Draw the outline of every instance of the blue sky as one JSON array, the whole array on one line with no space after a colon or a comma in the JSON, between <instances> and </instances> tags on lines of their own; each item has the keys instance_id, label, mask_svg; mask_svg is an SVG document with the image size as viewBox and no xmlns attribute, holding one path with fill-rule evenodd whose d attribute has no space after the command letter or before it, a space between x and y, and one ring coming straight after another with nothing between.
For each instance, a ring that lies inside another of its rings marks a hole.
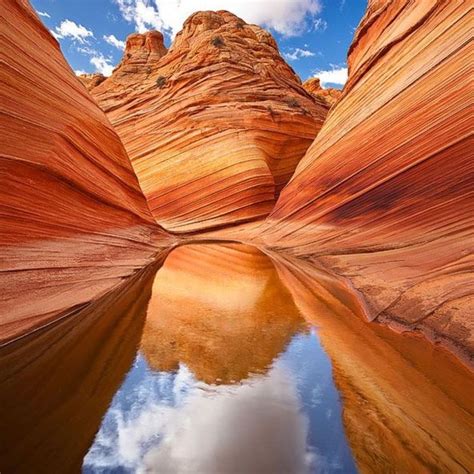
<instances>
[{"instance_id":1,"label":"blue sky","mask_svg":"<svg viewBox=\"0 0 474 474\"><path fill-rule=\"evenodd\" d=\"M176 33L180 30L183 22L193 11L227 9L251 23L256 23L270 30L278 42L281 52L303 80L313 76L321 77L324 86L340 87L344 84L346 72L346 54L356 28L365 10L367 0L75 0L31 0L34 6L45 24L59 40L64 53L75 72L101 72L108 75L121 58L126 37L133 32L157 29L165 33L168 47Z\"/></svg>"}]
</instances>

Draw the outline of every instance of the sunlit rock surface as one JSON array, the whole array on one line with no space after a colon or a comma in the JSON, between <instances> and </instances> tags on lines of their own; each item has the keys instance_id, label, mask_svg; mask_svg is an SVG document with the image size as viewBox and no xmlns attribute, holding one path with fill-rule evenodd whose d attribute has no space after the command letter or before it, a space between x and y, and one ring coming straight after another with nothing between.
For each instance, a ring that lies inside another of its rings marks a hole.
<instances>
[{"instance_id":1,"label":"sunlit rock surface","mask_svg":"<svg viewBox=\"0 0 474 474\"><path fill-rule=\"evenodd\" d=\"M154 253L153 240L164 235L151 216L123 146L107 119L75 76L62 55L57 42L39 20L27 1L4 0L1 7L2 33L0 37L1 63L0 169L1 177L0 200L0 343L46 323L58 315L72 310L110 289L124 278L151 261Z\"/></svg>"},{"instance_id":2,"label":"sunlit rock surface","mask_svg":"<svg viewBox=\"0 0 474 474\"><path fill-rule=\"evenodd\" d=\"M213 227L234 225L240 222L264 217L270 212L280 191L292 174L298 162L312 142L326 115L327 107L304 90L299 79L280 55L275 41L269 33L254 25L249 25L229 12L198 12L190 17L166 54L160 33L134 34L128 40L124 58L111 77L92 90L92 94L108 116L126 148L156 221L168 229L179 232L200 230Z\"/></svg>"},{"instance_id":3,"label":"sunlit rock surface","mask_svg":"<svg viewBox=\"0 0 474 474\"><path fill-rule=\"evenodd\" d=\"M308 322L317 327L320 340L333 364L333 375L343 402L343 419L345 431L360 472L377 474L383 472L473 472L474 458L471 448L474 444L472 398L474 382L469 370L443 349L434 347L423 338L411 335L403 337L387 328L361 319L351 293L334 280L325 276L324 272L301 260L272 255L280 277L292 295L296 305Z\"/></svg>"},{"instance_id":4,"label":"sunlit rock surface","mask_svg":"<svg viewBox=\"0 0 474 474\"><path fill-rule=\"evenodd\" d=\"M393 328L422 332L431 339L442 343L472 364L474 345L472 308L474 301L473 216L474 150L472 136L472 106L469 100L472 85L469 81L470 29L469 2L428 0L420 2L399 1L388 2L372 1L356 33L349 55L349 79L342 98L333 109L317 138L300 163L290 183L283 191L270 219L265 239L267 244L298 256L321 258L322 263L349 279L365 298L369 318L389 323Z\"/></svg>"},{"instance_id":5,"label":"sunlit rock surface","mask_svg":"<svg viewBox=\"0 0 474 474\"><path fill-rule=\"evenodd\" d=\"M294 334L305 329L305 325L296 308L289 293L281 284L269 258L254 248L235 244L196 244L180 247L172 251L156 276L141 345L144 354L150 366L155 370L168 371L175 370L184 363L200 381L212 384L222 384L237 383L253 374L265 372L275 357L282 352Z\"/></svg>"},{"instance_id":6,"label":"sunlit rock surface","mask_svg":"<svg viewBox=\"0 0 474 474\"><path fill-rule=\"evenodd\" d=\"M330 108L338 101L342 94L341 90L333 88L322 88L320 82L319 78L311 78L303 83L303 88L311 94L317 98L323 99L327 104L328 108Z\"/></svg>"}]
</instances>

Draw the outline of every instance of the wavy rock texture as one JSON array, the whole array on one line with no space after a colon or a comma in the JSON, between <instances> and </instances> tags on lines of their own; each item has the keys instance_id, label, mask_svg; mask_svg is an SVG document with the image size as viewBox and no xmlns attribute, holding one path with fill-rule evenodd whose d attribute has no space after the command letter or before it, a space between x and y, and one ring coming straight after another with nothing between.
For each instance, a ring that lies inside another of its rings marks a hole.
<instances>
[{"instance_id":1,"label":"wavy rock texture","mask_svg":"<svg viewBox=\"0 0 474 474\"><path fill-rule=\"evenodd\" d=\"M140 348L153 370L174 371L183 362L199 380L212 384L226 384L237 383L253 374L266 372L274 359L283 351L293 335L305 329L305 324L298 312L289 293L282 285L270 259L254 248L235 244L193 244L174 249L156 276Z\"/></svg>"},{"instance_id":2,"label":"wavy rock texture","mask_svg":"<svg viewBox=\"0 0 474 474\"><path fill-rule=\"evenodd\" d=\"M149 262L155 252L153 239L165 235L155 223L149 211L123 146L104 114L97 106L71 70L61 53L57 42L39 20L28 3L23 0L4 0L0 12L2 25L1 44L2 59L1 63L0 168L2 186L0 190L0 343L38 327L109 290L127 276Z\"/></svg>"},{"instance_id":3,"label":"wavy rock texture","mask_svg":"<svg viewBox=\"0 0 474 474\"><path fill-rule=\"evenodd\" d=\"M420 337L412 336L401 337L386 327L368 322L358 317L359 310L351 292L317 268L301 260L271 255L281 279L291 293L296 305L306 320L318 328L318 336L332 362L334 379L342 399L344 428L359 471L363 473L420 472L472 472L474 468L474 455L471 448L474 442L473 424L474 416L470 394L474 391L474 382L469 370L442 349L431 346L429 342Z\"/></svg>"},{"instance_id":4,"label":"wavy rock texture","mask_svg":"<svg viewBox=\"0 0 474 474\"><path fill-rule=\"evenodd\" d=\"M305 90L317 98L323 99L326 103L328 108L330 108L338 101L342 94L341 90L333 88L329 88L325 89L321 87L320 80L319 78L311 78L304 82L303 86Z\"/></svg>"},{"instance_id":5,"label":"wavy rock texture","mask_svg":"<svg viewBox=\"0 0 474 474\"><path fill-rule=\"evenodd\" d=\"M92 94L108 116L125 145L155 219L166 228L178 232L193 231L265 217L273 207L275 200L318 131L326 115L327 105L321 100L316 100L302 88L300 80L280 56L276 43L271 35L255 25L248 25L230 12L197 12L187 20L167 54L159 58L165 51L155 32L129 37L124 58L111 77L92 90ZM154 60L149 53L150 37L154 37Z\"/></svg>"},{"instance_id":6,"label":"wavy rock texture","mask_svg":"<svg viewBox=\"0 0 474 474\"><path fill-rule=\"evenodd\" d=\"M472 308L474 301L473 216L474 150L472 136L472 107L468 99L472 89L468 57L472 55L468 1L427 0L422 2L400 1L371 1L366 14L357 31L349 56L350 76L342 97L331 113L314 143L298 166L292 180L283 191L270 219L266 240L269 245L300 256L323 256L322 261L340 274L349 277L356 288L366 297L368 315L402 330L421 331L430 338L441 342L472 363L474 345Z\"/></svg>"}]
</instances>

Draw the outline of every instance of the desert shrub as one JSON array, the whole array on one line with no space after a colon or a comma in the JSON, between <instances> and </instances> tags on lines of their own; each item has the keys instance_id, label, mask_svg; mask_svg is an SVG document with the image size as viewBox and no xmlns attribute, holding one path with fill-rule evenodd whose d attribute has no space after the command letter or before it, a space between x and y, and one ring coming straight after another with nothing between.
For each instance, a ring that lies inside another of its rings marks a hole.
<instances>
[{"instance_id":1,"label":"desert shrub","mask_svg":"<svg viewBox=\"0 0 474 474\"><path fill-rule=\"evenodd\" d=\"M162 88L165 86L166 82L166 78L163 76L159 76L156 81L157 86L161 89Z\"/></svg>"},{"instance_id":2,"label":"desert shrub","mask_svg":"<svg viewBox=\"0 0 474 474\"><path fill-rule=\"evenodd\" d=\"M294 98L290 98L286 100L287 105L292 108L296 108L300 107L300 105L298 101Z\"/></svg>"},{"instance_id":3,"label":"desert shrub","mask_svg":"<svg viewBox=\"0 0 474 474\"><path fill-rule=\"evenodd\" d=\"M213 37L211 41L211 44L216 47L219 48L223 47L225 44L223 40L220 36L215 36L217 37Z\"/></svg>"}]
</instances>

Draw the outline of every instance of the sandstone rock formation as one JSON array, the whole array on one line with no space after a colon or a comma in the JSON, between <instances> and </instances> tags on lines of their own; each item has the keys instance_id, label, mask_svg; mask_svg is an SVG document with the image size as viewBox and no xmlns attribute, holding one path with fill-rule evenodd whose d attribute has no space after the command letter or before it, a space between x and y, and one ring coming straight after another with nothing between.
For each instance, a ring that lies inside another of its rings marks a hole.
<instances>
[{"instance_id":1,"label":"sandstone rock formation","mask_svg":"<svg viewBox=\"0 0 474 474\"><path fill-rule=\"evenodd\" d=\"M330 108L338 101L342 94L341 90L333 88L322 88L320 82L319 78L315 77L309 79L302 84L305 90L317 98L323 99L327 104L328 108Z\"/></svg>"},{"instance_id":2,"label":"sandstone rock formation","mask_svg":"<svg viewBox=\"0 0 474 474\"><path fill-rule=\"evenodd\" d=\"M108 290L137 269L150 262L155 252L151 239L164 234L154 222L123 147L107 119L75 76L62 55L57 42L42 24L26 0L5 0L1 6L2 33L0 37L1 63L0 168L1 172L0 203L0 343L45 324L58 316L75 309Z\"/></svg>"},{"instance_id":3,"label":"sandstone rock formation","mask_svg":"<svg viewBox=\"0 0 474 474\"><path fill-rule=\"evenodd\" d=\"M82 74L78 76L79 79L84 85L89 92L94 88L104 81L106 80L106 76L100 73L93 73L91 74Z\"/></svg>"},{"instance_id":4,"label":"sandstone rock formation","mask_svg":"<svg viewBox=\"0 0 474 474\"><path fill-rule=\"evenodd\" d=\"M319 135L300 163L270 217L266 240L267 244L298 256L317 258L341 275L348 277L366 299L368 318L383 321L400 330L421 331L428 337L442 343L472 363L474 348L474 319L472 309L474 301L473 215L474 154L471 113L468 57L471 51L468 1L429 0L421 2L372 0L355 36L348 59L349 77L343 96L331 112Z\"/></svg>"},{"instance_id":5,"label":"sandstone rock formation","mask_svg":"<svg viewBox=\"0 0 474 474\"><path fill-rule=\"evenodd\" d=\"M157 32L135 35L128 39L124 58L111 77L92 90L93 96L107 114L126 148L156 221L168 229L179 232L194 231L265 217L271 210L276 198L320 128L327 110L322 101L317 101L302 88L300 80L280 56L276 43L270 34L255 25L249 25L229 12L198 12L189 18L167 53Z\"/></svg>"}]
</instances>

